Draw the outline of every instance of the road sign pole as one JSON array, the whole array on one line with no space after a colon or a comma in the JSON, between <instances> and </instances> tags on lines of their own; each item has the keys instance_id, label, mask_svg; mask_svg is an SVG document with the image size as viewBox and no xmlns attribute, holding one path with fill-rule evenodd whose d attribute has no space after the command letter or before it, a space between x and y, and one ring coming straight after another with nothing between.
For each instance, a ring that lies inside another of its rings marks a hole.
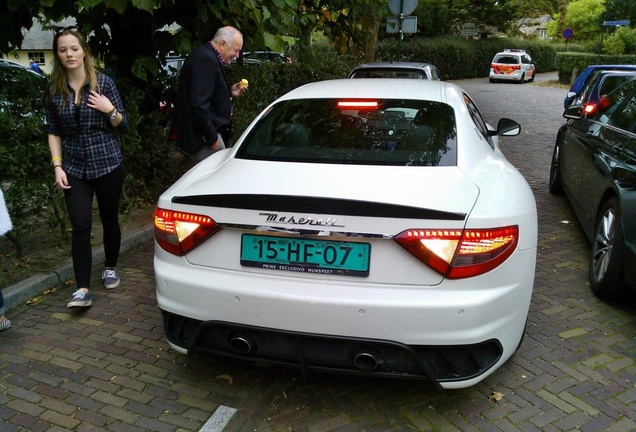
<instances>
[{"instance_id":1,"label":"road sign pole","mask_svg":"<svg viewBox=\"0 0 636 432\"><path fill-rule=\"evenodd\" d=\"M404 38L404 33L417 33L417 17L413 17L409 16L416 8L418 0L388 0L389 8L391 12L396 18L387 18L387 33L399 33L398 46L397 61L401 61L402 42Z\"/></svg>"},{"instance_id":2,"label":"road sign pole","mask_svg":"<svg viewBox=\"0 0 636 432\"><path fill-rule=\"evenodd\" d=\"M397 56L397 61L400 62L401 60L401 51L403 36L403 24L404 16L403 12L404 8L404 0L400 0L399 27L398 51Z\"/></svg>"}]
</instances>

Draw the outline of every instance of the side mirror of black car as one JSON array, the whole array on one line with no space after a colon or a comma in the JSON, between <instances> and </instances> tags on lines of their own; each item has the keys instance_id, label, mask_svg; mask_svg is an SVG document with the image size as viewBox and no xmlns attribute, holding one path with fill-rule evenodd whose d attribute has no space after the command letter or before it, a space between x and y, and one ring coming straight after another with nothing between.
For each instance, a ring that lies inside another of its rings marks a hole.
<instances>
[{"instance_id":1,"label":"side mirror of black car","mask_svg":"<svg viewBox=\"0 0 636 432\"><path fill-rule=\"evenodd\" d=\"M507 118L503 118L498 121L496 132L494 130L494 134L502 136L515 136L519 134L521 129L520 124L513 120Z\"/></svg>"},{"instance_id":2,"label":"side mirror of black car","mask_svg":"<svg viewBox=\"0 0 636 432\"><path fill-rule=\"evenodd\" d=\"M584 117L583 107L580 105L572 105L568 107L567 107L563 113L563 117L569 119L580 119Z\"/></svg>"}]
</instances>

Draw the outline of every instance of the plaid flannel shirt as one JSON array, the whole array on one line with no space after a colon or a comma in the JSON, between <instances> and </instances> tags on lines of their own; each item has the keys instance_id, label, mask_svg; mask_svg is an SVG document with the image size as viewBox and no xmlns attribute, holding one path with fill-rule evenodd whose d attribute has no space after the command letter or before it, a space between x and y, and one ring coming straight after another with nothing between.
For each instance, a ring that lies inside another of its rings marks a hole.
<instances>
[{"instance_id":1,"label":"plaid flannel shirt","mask_svg":"<svg viewBox=\"0 0 636 432\"><path fill-rule=\"evenodd\" d=\"M78 108L74 103L75 94L72 88L69 99L63 108L63 97L59 92L53 96L51 101L47 106L47 133L61 137L62 143L62 168L70 175L84 179L94 179L109 173L122 163L123 158L116 131L107 115L87 106L87 102L90 90L90 83L87 83L82 90L81 104ZM127 119L119 92L111 78L101 73L97 73L97 78L99 91L108 98L122 116L122 120L116 129L127 128ZM79 108L79 122L76 115Z\"/></svg>"}]
</instances>

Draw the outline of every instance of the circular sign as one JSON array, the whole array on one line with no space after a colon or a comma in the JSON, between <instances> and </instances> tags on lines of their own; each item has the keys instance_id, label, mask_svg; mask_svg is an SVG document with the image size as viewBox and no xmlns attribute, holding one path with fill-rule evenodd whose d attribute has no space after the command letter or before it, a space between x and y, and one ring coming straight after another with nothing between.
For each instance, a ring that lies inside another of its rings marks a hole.
<instances>
[{"instance_id":1,"label":"circular sign","mask_svg":"<svg viewBox=\"0 0 636 432\"><path fill-rule=\"evenodd\" d=\"M405 15L410 15L415 9L418 3L418 0L388 0L390 10L393 14L397 16L401 13ZM402 8L402 10L399 9Z\"/></svg>"},{"instance_id":2,"label":"circular sign","mask_svg":"<svg viewBox=\"0 0 636 432\"><path fill-rule=\"evenodd\" d=\"M572 29L573 28L567 27L562 31L562 35L565 39L569 39L573 37L574 33Z\"/></svg>"}]
</instances>

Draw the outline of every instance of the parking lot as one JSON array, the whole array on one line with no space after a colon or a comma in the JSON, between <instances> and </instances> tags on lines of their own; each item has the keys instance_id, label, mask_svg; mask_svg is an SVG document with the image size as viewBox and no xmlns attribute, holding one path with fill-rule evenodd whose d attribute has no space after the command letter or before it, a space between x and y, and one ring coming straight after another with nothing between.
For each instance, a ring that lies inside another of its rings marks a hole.
<instances>
[{"instance_id":1,"label":"parking lot","mask_svg":"<svg viewBox=\"0 0 636 432\"><path fill-rule=\"evenodd\" d=\"M533 298L524 342L509 362L479 384L466 390L441 390L426 382L311 374L305 377L294 370L214 359L204 355L184 356L170 349L163 336L161 314L156 304L153 265L153 243L149 241L121 256L122 286L115 290L93 289L93 307L80 313L65 308L72 287L62 286L33 303L7 312L15 327L0 334L0 431L306 431L316 432L329 431L636 431L636 305L603 302L589 290L587 261L590 248L566 200L548 193L550 160L557 129L562 123L563 89L540 84L557 76L549 73L532 84L490 84L487 78L457 82L473 97L487 120L494 125L500 117L509 117L522 124L521 136L501 139L502 151L527 179L535 194L539 219L539 245ZM99 269L95 269L93 285L100 286Z\"/></svg>"}]
</instances>

